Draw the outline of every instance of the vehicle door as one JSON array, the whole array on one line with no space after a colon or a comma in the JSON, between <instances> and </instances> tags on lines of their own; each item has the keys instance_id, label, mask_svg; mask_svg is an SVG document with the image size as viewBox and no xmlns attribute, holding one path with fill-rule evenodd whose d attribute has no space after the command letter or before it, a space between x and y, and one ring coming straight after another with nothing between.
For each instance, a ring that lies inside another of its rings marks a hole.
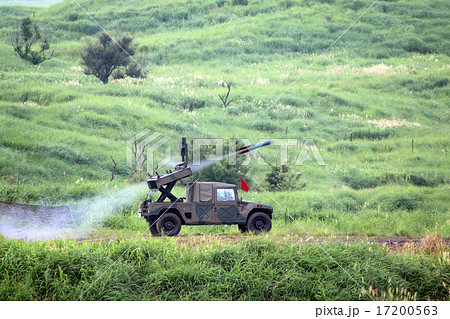
<instances>
[{"instance_id":1,"label":"vehicle door","mask_svg":"<svg viewBox=\"0 0 450 319\"><path fill-rule=\"evenodd\" d=\"M237 195L236 188L219 188L221 187L215 189L215 210L216 220L218 224L228 224L235 223L238 217L237 200Z\"/></svg>"},{"instance_id":2,"label":"vehicle door","mask_svg":"<svg viewBox=\"0 0 450 319\"><path fill-rule=\"evenodd\" d=\"M210 184L199 184L199 201L195 203L195 211L198 218L198 224L210 224L214 223L215 219L215 213L213 201L213 186Z\"/></svg>"}]
</instances>

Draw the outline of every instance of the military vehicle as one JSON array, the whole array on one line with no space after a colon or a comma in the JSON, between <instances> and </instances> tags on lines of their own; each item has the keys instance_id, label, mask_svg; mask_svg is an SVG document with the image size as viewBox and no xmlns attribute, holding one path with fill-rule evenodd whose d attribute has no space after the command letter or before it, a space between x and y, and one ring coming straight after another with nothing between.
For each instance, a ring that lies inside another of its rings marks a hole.
<instances>
[{"instance_id":1,"label":"military vehicle","mask_svg":"<svg viewBox=\"0 0 450 319\"><path fill-rule=\"evenodd\" d=\"M186 184L186 198L177 198L171 191L177 182L192 175L192 170L188 163L188 150L186 138L181 138L180 147L182 162L175 165L175 169L162 175L151 176L146 182L149 188L148 197L140 206L139 216L145 218L149 225L152 236L159 236L163 234L169 236L175 236L180 232L182 225L204 225L233 224L238 225L239 230L244 233L250 231L256 234L271 231L273 207L261 203L245 201L239 199L236 185L218 182L191 182ZM238 149L237 154L245 153L262 146L270 144L270 141L245 147ZM161 192L158 199L153 202L152 197L157 191Z\"/></svg>"}]
</instances>

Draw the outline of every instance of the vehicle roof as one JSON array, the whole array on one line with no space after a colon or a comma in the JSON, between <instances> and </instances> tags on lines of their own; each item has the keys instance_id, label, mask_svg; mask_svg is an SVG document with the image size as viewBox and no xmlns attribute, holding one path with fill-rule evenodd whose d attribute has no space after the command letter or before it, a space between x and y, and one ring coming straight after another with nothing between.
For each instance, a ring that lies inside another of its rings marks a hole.
<instances>
[{"instance_id":1,"label":"vehicle roof","mask_svg":"<svg viewBox=\"0 0 450 319\"><path fill-rule=\"evenodd\" d=\"M197 182L195 183L202 184L206 184L211 185L216 188L227 188L236 187L236 185L235 184L231 184L219 182Z\"/></svg>"}]
</instances>

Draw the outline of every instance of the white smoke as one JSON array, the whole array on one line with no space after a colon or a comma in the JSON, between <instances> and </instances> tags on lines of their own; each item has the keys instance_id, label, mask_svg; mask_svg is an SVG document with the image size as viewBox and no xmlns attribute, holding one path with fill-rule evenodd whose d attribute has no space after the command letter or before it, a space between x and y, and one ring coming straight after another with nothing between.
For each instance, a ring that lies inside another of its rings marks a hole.
<instances>
[{"instance_id":1,"label":"white smoke","mask_svg":"<svg viewBox=\"0 0 450 319\"><path fill-rule=\"evenodd\" d=\"M196 173L213 165L229 157L229 153L228 155L218 155L214 157L207 160L202 160L199 165L195 165L191 163L188 165L190 166L193 173Z\"/></svg>"},{"instance_id":2,"label":"white smoke","mask_svg":"<svg viewBox=\"0 0 450 319\"><path fill-rule=\"evenodd\" d=\"M70 210L62 211L44 222L37 222L32 218L27 219L22 216L14 216L3 209L0 221L0 233L7 237L21 239L36 240L58 238L76 238L87 234L101 227L103 222L107 216L127 208L131 205L136 203L140 196L144 194L146 190L146 185L144 181L143 183L134 184L124 188L108 190L93 198L88 198L75 202L67 203Z\"/></svg>"}]
</instances>

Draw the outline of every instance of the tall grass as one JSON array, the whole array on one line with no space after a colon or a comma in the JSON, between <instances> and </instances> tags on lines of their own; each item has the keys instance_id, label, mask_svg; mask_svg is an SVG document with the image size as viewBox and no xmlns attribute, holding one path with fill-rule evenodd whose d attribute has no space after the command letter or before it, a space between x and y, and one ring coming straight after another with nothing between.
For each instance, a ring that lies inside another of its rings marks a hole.
<instances>
[{"instance_id":1,"label":"tall grass","mask_svg":"<svg viewBox=\"0 0 450 319\"><path fill-rule=\"evenodd\" d=\"M371 245L340 245L326 244L322 246L279 243L269 239L251 239L236 245L209 244L195 247L176 243L169 239L143 240L136 242L124 240L100 243L79 243L68 241L54 241L33 243L0 239L0 256L4 261L0 267L0 299L5 300L230 300L371 300L363 289L376 289L379 293L395 291L393 296L386 294L385 298L404 298L403 289L418 300L448 300L448 263L438 263L437 258L404 254L396 255ZM326 250L340 266L347 270L348 275L330 258L322 250ZM113 261L118 261L110 268Z\"/></svg>"}]
</instances>

